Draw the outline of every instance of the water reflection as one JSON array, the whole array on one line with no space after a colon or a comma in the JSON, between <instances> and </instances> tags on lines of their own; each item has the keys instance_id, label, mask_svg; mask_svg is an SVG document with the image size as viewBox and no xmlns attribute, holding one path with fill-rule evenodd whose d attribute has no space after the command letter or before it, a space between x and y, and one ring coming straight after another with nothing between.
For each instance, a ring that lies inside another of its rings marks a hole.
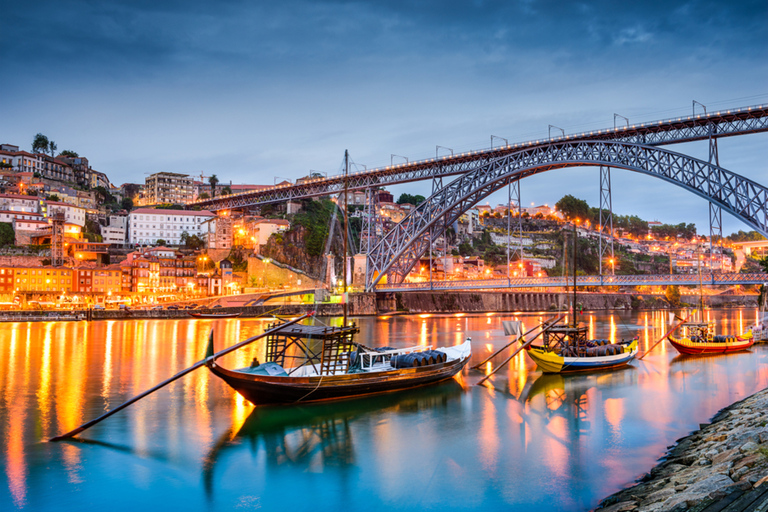
<instances>
[{"instance_id":1,"label":"water reflection","mask_svg":"<svg viewBox=\"0 0 768 512\"><path fill-rule=\"evenodd\" d=\"M3 482L0 503L2 509L37 510L76 508L87 501L92 507L114 507L115 498L132 507L171 503L192 510L228 510L254 499L264 508L281 506L290 488L307 488L320 497L323 511L365 502L370 509L491 508L583 510L647 470L669 444L726 405L768 385L768 349L762 346L731 355L682 358L665 342L623 371L578 375L542 375L523 351L490 379L488 388L473 385L511 354L512 346L479 371L467 371L444 385L404 393L336 403L296 407L253 407L204 370L194 372L88 431L81 442L48 444L40 440L71 429L201 359L209 330L213 328L218 348L261 332L268 321L253 319L225 320L114 321L0 324L0 434ZM475 342L472 364L478 363L510 341L502 331L502 320L517 319L530 329L551 315L522 314L401 316L358 320L362 339L375 346L454 345L470 335ZM641 352L649 349L668 326L667 311L622 312L585 314L580 317L595 338L628 338L640 333ZM709 311L721 332L740 332L755 315L753 310ZM226 367L246 366L254 356L264 359L264 347L257 344L222 358Z\"/></svg>"}]
</instances>

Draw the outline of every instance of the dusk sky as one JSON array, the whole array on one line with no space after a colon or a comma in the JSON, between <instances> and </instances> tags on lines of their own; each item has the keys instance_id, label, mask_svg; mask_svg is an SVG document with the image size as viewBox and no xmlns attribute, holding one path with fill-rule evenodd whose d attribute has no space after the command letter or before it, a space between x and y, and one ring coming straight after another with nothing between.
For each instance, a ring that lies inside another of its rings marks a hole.
<instances>
[{"instance_id":1,"label":"dusk sky","mask_svg":"<svg viewBox=\"0 0 768 512\"><path fill-rule=\"evenodd\" d=\"M29 150L35 133L41 132L57 142L58 148L76 150L115 183L142 182L147 174L162 171L217 175L222 182L266 184L307 175L310 169L337 174L346 148L355 162L372 167L389 164L391 153L416 159L434 156L436 144L460 151L489 147L491 134L517 142L546 137L549 123L571 133L613 126L613 113L628 117L632 123L690 114L692 99L703 103L709 110L768 103L768 1L619 2L455 1L310 2L182 1L11 1L3 2L0 55L5 77L0 86L4 121L0 140ZM615 169L614 212L667 222L696 222L700 232L708 231L706 201L662 181ZM522 183L523 204L551 204L568 192L597 206L599 189L597 168L551 171ZM721 166L767 185L768 133L721 140ZM703 142L668 148L706 159L707 145ZM429 183L395 187L391 191L429 194ZM724 214L725 233L748 227ZM505 200L506 193L490 198L491 205Z\"/></svg>"}]
</instances>

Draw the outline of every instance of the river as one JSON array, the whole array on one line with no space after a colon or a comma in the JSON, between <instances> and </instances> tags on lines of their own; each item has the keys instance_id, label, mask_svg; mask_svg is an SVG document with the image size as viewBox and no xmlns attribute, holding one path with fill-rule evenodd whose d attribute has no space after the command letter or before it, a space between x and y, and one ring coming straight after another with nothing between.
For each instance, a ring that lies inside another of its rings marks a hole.
<instances>
[{"instance_id":1,"label":"river","mask_svg":"<svg viewBox=\"0 0 768 512\"><path fill-rule=\"evenodd\" d=\"M724 356L682 358L667 342L625 370L568 376L542 375L522 352L484 386L475 385L484 373L467 369L450 382L413 391L326 404L253 408L203 367L81 434L80 440L49 444L44 440L73 428L202 359L211 327L219 349L262 331L268 322L260 319L221 320L138 320L81 322L11 323L0 325L0 459L3 483L0 493L0 510L50 511L91 509L216 511L221 510L444 510L583 511L648 471L671 443L706 421L721 408L768 386L768 346L755 346L751 351ZM472 336L474 363L506 344L500 321L516 317L532 328L543 316L536 314L452 315L416 315L357 319L362 343L373 346L452 345ZM580 317L594 338L629 338L639 333L642 353L666 328L667 312L587 312ZM721 333L737 333L755 320L755 309L708 311ZM254 346L224 357L223 366L246 366L254 355L263 357L263 346Z\"/></svg>"}]
</instances>

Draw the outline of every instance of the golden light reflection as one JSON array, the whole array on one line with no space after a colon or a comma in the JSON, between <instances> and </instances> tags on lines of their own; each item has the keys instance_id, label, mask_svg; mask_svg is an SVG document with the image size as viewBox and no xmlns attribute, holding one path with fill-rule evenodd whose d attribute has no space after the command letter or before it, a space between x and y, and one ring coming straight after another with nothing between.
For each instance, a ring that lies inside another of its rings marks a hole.
<instances>
[{"instance_id":1,"label":"golden light reflection","mask_svg":"<svg viewBox=\"0 0 768 512\"><path fill-rule=\"evenodd\" d=\"M482 410L481 422L479 430L480 456L481 465L484 470L490 473L494 473L496 469L500 443L499 438L499 434L496 415L497 413L493 400L485 399L485 406ZM489 389L489 393L493 394L493 391Z\"/></svg>"},{"instance_id":2,"label":"golden light reflection","mask_svg":"<svg viewBox=\"0 0 768 512\"><path fill-rule=\"evenodd\" d=\"M624 416L624 398L609 398L604 401L605 418L608 422L615 430L619 430Z\"/></svg>"},{"instance_id":3,"label":"golden light reflection","mask_svg":"<svg viewBox=\"0 0 768 512\"><path fill-rule=\"evenodd\" d=\"M0 360L0 368L7 379L4 396L5 407L8 412L5 452L5 471L8 481L9 488L15 507L20 508L25 507L27 490L26 484L27 474L24 440L24 431L27 413L26 400L17 398L18 385L16 373L16 367L21 362L17 360L18 338L18 326L14 326L11 331L11 337L8 355Z\"/></svg>"},{"instance_id":4,"label":"golden light reflection","mask_svg":"<svg viewBox=\"0 0 768 512\"><path fill-rule=\"evenodd\" d=\"M50 334L50 329L43 338L42 357L40 368L40 381L37 394L38 402L38 407L40 411L40 423L43 436L50 437L50 408L51 402L50 398L51 388L51 378L52 374L51 361L52 340Z\"/></svg>"},{"instance_id":5,"label":"golden light reflection","mask_svg":"<svg viewBox=\"0 0 768 512\"><path fill-rule=\"evenodd\" d=\"M108 321L107 326L107 330L105 342L105 350L103 367L102 390L102 396L104 399L104 407L105 411L108 409L110 393L110 388L112 377L112 358L113 328L116 321Z\"/></svg>"}]
</instances>

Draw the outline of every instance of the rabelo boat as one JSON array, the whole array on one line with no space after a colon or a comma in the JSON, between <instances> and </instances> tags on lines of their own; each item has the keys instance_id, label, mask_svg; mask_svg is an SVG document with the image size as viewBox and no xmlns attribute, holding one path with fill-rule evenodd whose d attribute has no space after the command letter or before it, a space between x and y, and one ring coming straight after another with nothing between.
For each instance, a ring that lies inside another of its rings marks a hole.
<instances>
[{"instance_id":1,"label":"rabelo boat","mask_svg":"<svg viewBox=\"0 0 768 512\"><path fill-rule=\"evenodd\" d=\"M354 324L341 327L331 327L294 324L267 336L265 362L261 363L255 359L249 367L229 370L220 365L215 357L209 359L206 365L212 373L220 378L254 405L299 403L351 398L418 387L450 379L464 367L471 355L471 338L458 346L433 349L429 345L398 349L387 347L373 349L353 341L353 336L360 331ZM213 348L209 346L208 353L213 354Z\"/></svg>"},{"instance_id":2,"label":"rabelo boat","mask_svg":"<svg viewBox=\"0 0 768 512\"><path fill-rule=\"evenodd\" d=\"M689 323L684 325L681 337L668 336L668 339L675 349L682 354L689 355L718 354L742 351L751 347L754 343L753 331L748 331L740 336L732 335L715 335L715 325L714 321L707 322Z\"/></svg>"}]
</instances>

